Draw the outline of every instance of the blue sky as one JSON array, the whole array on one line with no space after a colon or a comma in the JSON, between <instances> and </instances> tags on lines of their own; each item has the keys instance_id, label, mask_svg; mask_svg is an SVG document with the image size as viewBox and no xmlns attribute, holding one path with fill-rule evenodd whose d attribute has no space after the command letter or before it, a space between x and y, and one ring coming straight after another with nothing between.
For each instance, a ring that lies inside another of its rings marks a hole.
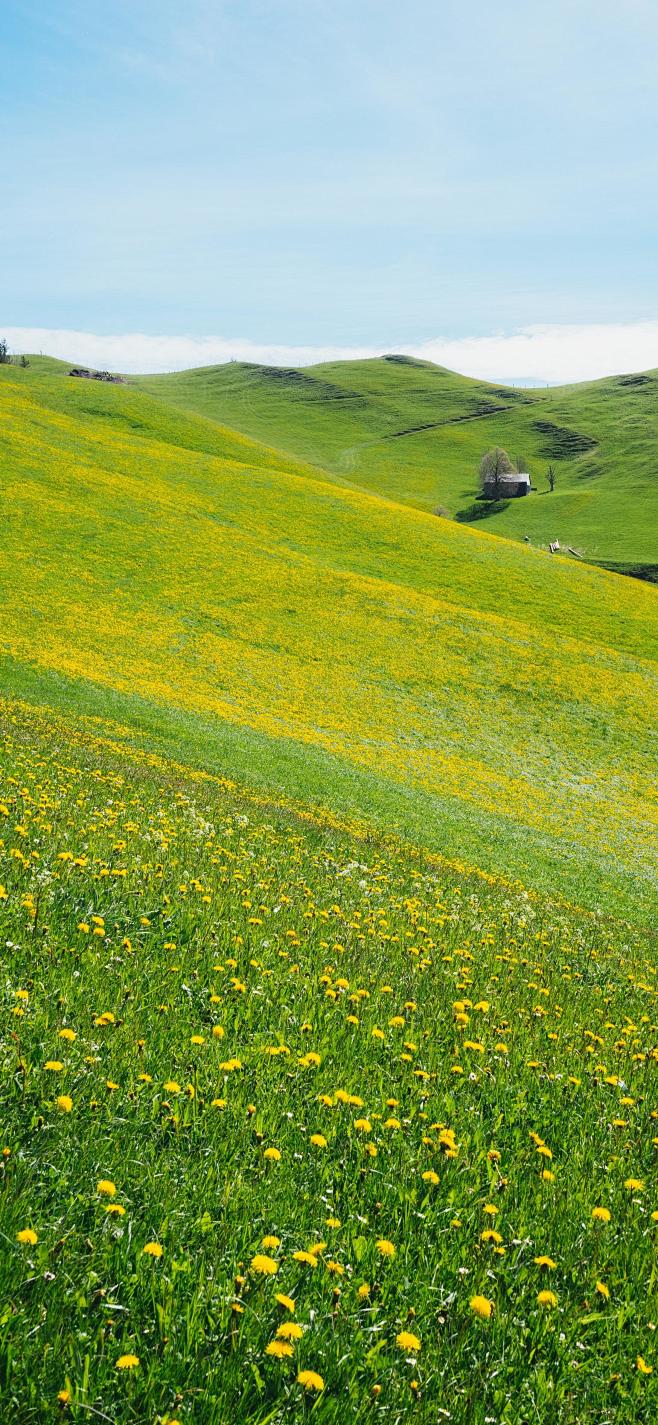
<instances>
[{"instance_id":1,"label":"blue sky","mask_svg":"<svg viewBox=\"0 0 658 1425\"><path fill-rule=\"evenodd\" d=\"M262 349L417 349L427 343L510 337L519 330L614 329L658 320L658 83L658 8L652 0L552 0L551 5L486 0L127 0L2 0L0 11L0 103L2 107L0 321L3 330L75 331L118 338L130 333L225 340Z\"/></svg>"}]
</instances>

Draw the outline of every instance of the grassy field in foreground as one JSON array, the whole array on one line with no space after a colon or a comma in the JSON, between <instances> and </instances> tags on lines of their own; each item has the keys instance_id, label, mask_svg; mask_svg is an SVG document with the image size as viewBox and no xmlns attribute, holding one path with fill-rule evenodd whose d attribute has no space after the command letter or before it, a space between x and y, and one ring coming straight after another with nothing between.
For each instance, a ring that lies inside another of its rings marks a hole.
<instances>
[{"instance_id":1,"label":"grassy field in foreground","mask_svg":"<svg viewBox=\"0 0 658 1425\"><path fill-rule=\"evenodd\" d=\"M0 1048L3 1137L0 1161L0 1378L3 1418L30 1425L99 1419L118 1425L202 1425L419 1421L487 1425L650 1425L658 1410L656 1353L658 1072L655 945L645 934L510 888L493 877L465 876L386 837L284 807L127 745L125 729L3 702L0 708L0 833L4 959Z\"/></svg>"},{"instance_id":2,"label":"grassy field in foreground","mask_svg":"<svg viewBox=\"0 0 658 1425\"><path fill-rule=\"evenodd\" d=\"M140 387L182 409L199 412L276 445L366 489L431 511L439 506L466 523L486 521L488 531L544 546L559 537L563 547L574 546L586 559L658 567L658 479L654 454L658 437L658 373L618 377L564 388L521 390L473 380L424 362L403 357L338 363L294 370L235 363L160 376L136 378ZM478 465L484 449L501 444L514 456L523 456L538 489L529 498L490 505L476 504ZM557 489L549 495L545 473L550 462L557 471Z\"/></svg>"},{"instance_id":3,"label":"grassy field in foreground","mask_svg":"<svg viewBox=\"0 0 658 1425\"><path fill-rule=\"evenodd\" d=\"M173 756L177 728L194 750L190 760L203 764L209 754L241 758L240 777L299 795L374 819L492 871L561 892L574 902L644 918L655 903L655 752L658 595L651 587L572 564L322 479L320 475L203 418L184 415L133 388L67 380L52 362L24 371L2 368L0 393L5 449L5 521L0 563L5 668L18 695L40 679L60 687L77 711L103 712L102 696L122 699L120 720L161 717Z\"/></svg>"}]
</instances>

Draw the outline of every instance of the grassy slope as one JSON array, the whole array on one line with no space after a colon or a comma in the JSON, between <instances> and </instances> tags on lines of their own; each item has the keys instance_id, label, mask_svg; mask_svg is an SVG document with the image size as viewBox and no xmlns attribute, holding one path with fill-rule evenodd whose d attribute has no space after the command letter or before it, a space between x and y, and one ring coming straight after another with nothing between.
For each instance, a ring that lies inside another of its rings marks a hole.
<instances>
[{"instance_id":1,"label":"grassy slope","mask_svg":"<svg viewBox=\"0 0 658 1425\"><path fill-rule=\"evenodd\" d=\"M655 456L658 433L658 375L619 377L572 387L522 391L471 380L424 362L383 359L285 370L237 363L162 376L138 378L140 386L178 406L210 416L289 451L363 487L428 510L440 505L472 522L478 461L484 448L497 443L526 458L538 489L528 500L508 502L506 507L478 507L476 515L486 514L490 531L545 545L556 537L593 560L657 564L655 529L658 516L658 479ZM544 474L550 460L558 467L558 484L550 496Z\"/></svg>"},{"instance_id":2,"label":"grassy slope","mask_svg":"<svg viewBox=\"0 0 658 1425\"><path fill-rule=\"evenodd\" d=\"M184 415L131 387L96 385L63 378L58 364L44 362L27 371L2 370L0 392L7 481L0 581L3 610L4 686L37 700L101 714L109 707L144 740L258 783L371 817L450 854L604 908L639 911L651 903L655 842L655 738L658 595L651 588L562 561L333 483L203 418Z\"/></svg>"},{"instance_id":3,"label":"grassy slope","mask_svg":"<svg viewBox=\"0 0 658 1425\"><path fill-rule=\"evenodd\" d=\"M101 1420L123 1425L329 1425L437 1424L449 1408L451 1424L650 1425L658 1407L655 1325L655 954L649 937L436 865L390 841L297 816L192 772L133 752L117 728L43 715L0 698L0 892L4 979L0 996L0 1297L0 1385L3 1422L38 1425ZM267 1352L292 1308L298 1336L280 1361ZM318 1372L323 1392L304 1398L299 1369ZM493 1314L481 1320L469 1303L479 1296Z\"/></svg>"}]
</instances>

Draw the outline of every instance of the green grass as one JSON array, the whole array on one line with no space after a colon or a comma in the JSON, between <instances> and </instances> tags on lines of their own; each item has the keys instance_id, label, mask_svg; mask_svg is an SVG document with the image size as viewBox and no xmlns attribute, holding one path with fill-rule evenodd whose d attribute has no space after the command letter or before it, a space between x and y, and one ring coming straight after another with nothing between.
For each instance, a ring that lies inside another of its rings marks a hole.
<instances>
[{"instance_id":1,"label":"green grass","mask_svg":"<svg viewBox=\"0 0 658 1425\"><path fill-rule=\"evenodd\" d=\"M455 858L601 910L650 916L654 896L656 651L658 644L658 595L650 586L604 574L335 483L318 473L203 417L187 415L130 386L108 386L62 378L61 369L46 362L22 372L5 367L0 379L6 459L6 520L0 563L6 676L19 696L53 678L79 712L99 712L120 698L122 719L164 726L170 753L179 735L201 766L211 758L244 780L376 820Z\"/></svg>"},{"instance_id":2,"label":"green grass","mask_svg":"<svg viewBox=\"0 0 658 1425\"><path fill-rule=\"evenodd\" d=\"M469 379L422 361L381 359L286 370L236 363L161 376L136 378L140 387L182 409L202 413L283 449L361 487L430 511L441 505L450 515L471 522L485 518L488 531L544 546L556 538L591 561L657 566L658 482L655 453L658 436L658 374L615 378L563 388L520 390ZM496 443L525 458L537 488L528 498L496 506L476 504L478 462L483 451ZM551 495L545 478L549 462L557 469L557 487Z\"/></svg>"},{"instance_id":3,"label":"green grass","mask_svg":"<svg viewBox=\"0 0 658 1425\"><path fill-rule=\"evenodd\" d=\"M459 1425L523 1425L532 1418L561 1425L649 1425L656 1415L656 1022L655 945L647 935L424 857L388 837L295 811L134 747L129 733L104 720L43 713L7 699L0 706L0 815L4 970L0 1009L0 1234L0 1380L4 1418L30 1425L101 1418L117 1425L267 1425L444 1419ZM283 1323L293 1319L302 1334L280 1361L267 1352ZM310 1394L297 1377L305 1370L319 1378ZM470 1305L480 1297L492 1307L485 1320Z\"/></svg>"},{"instance_id":4,"label":"green grass","mask_svg":"<svg viewBox=\"0 0 658 1425\"><path fill-rule=\"evenodd\" d=\"M658 1409L656 871L658 589L430 515L404 491L319 467L312 415L297 457L283 453L284 428L268 421L267 444L136 384L106 385L69 379L63 364L38 358L29 369L0 368L4 534L0 547L0 907L4 959L0 993L0 1415L21 1425L109 1421L113 1425L399 1425L493 1425L652 1425ZM395 365L376 363L374 380L395 383Z\"/></svg>"}]
</instances>

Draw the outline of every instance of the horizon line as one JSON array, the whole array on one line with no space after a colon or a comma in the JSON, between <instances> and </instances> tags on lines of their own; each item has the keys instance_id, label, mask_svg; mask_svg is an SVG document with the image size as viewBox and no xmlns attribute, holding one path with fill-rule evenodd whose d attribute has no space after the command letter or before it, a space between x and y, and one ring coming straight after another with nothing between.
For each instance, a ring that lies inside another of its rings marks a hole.
<instances>
[{"instance_id":1,"label":"horizon line","mask_svg":"<svg viewBox=\"0 0 658 1425\"><path fill-rule=\"evenodd\" d=\"M297 345L257 342L249 338L227 338L219 336L157 335L140 332L102 334L74 329L8 326L0 332L17 355L44 355L67 362L127 375L155 375L239 362L262 366L296 368L344 361L371 360L397 356L438 366L470 379L493 382L515 388L565 385L651 371L658 367L658 319L639 322L536 325L488 335L357 345ZM513 379L506 373L516 371Z\"/></svg>"}]
</instances>

